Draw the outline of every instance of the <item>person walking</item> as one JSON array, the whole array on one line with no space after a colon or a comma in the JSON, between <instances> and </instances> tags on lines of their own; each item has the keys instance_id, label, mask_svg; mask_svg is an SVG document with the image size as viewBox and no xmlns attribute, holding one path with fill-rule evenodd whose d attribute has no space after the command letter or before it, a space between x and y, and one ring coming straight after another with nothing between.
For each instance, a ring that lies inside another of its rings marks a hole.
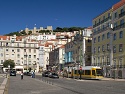
<instances>
[{"instance_id":1,"label":"person walking","mask_svg":"<svg viewBox=\"0 0 125 94\"><path fill-rule=\"evenodd\" d=\"M23 72L21 72L21 81L23 78Z\"/></svg>"}]
</instances>

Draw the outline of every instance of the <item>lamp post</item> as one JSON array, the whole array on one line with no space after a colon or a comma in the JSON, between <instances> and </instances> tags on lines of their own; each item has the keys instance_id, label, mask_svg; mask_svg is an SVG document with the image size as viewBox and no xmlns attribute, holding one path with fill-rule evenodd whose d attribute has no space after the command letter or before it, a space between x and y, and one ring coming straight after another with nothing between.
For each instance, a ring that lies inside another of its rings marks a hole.
<instances>
[{"instance_id":1,"label":"lamp post","mask_svg":"<svg viewBox=\"0 0 125 94\"><path fill-rule=\"evenodd\" d=\"M112 70L113 58L113 42L112 44L113 40L113 32L112 34L113 29L113 25L111 23L110 32L110 77L112 77L112 72L111 68Z\"/></svg>"},{"instance_id":2,"label":"lamp post","mask_svg":"<svg viewBox=\"0 0 125 94\"><path fill-rule=\"evenodd\" d=\"M47 64L47 71L48 69L48 64L49 66L48 62L49 60L47 56L46 60Z\"/></svg>"}]
</instances>

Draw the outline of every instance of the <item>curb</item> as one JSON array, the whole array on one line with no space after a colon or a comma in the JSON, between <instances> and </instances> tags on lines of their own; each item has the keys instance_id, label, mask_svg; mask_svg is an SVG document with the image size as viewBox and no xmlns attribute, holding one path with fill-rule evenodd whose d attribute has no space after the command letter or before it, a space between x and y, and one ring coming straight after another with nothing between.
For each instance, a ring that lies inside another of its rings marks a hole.
<instances>
[{"instance_id":1,"label":"curb","mask_svg":"<svg viewBox=\"0 0 125 94\"><path fill-rule=\"evenodd\" d=\"M7 77L7 79L6 77L0 86L0 94L9 94L7 93L8 91L8 81L9 77Z\"/></svg>"}]
</instances>

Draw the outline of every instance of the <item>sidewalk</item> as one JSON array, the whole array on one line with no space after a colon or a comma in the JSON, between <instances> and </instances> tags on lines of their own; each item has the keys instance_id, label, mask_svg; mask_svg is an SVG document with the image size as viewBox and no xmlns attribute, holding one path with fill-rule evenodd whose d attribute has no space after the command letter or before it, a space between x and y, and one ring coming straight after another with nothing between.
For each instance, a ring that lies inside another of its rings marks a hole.
<instances>
[{"instance_id":1,"label":"sidewalk","mask_svg":"<svg viewBox=\"0 0 125 94\"><path fill-rule=\"evenodd\" d=\"M125 81L125 79L121 79L115 78L117 79L109 78L104 78L100 80L112 81Z\"/></svg>"}]
</instances>

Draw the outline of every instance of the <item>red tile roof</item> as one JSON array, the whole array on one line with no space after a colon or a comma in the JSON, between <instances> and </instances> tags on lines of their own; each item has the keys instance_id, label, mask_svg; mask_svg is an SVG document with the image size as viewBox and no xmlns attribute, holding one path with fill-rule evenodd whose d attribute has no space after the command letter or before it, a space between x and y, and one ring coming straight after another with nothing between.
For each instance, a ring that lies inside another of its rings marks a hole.
<instances>
[{"instance_id":1,"label":"red tile roof","mask_svg":"<svg viewBox=\"0 0 125 94\"><path fill-rule=\"evenodd\" d=\"M7 40L7 37L9 41L10 39L10 37L8 36L0 36L0 40L2 37L3 40Z\"/></svg>"},{"instance_id":2,"label":"red tile roof","mask_svg":"<svg viewBox=\"0 0 125 94\"><path fill-rule=\"evenodd\" d=\"M115 10L124 5L125 4L125 0L121 0L121 1L113 5L113 10Z\"/></svg>"}]
</instances>

